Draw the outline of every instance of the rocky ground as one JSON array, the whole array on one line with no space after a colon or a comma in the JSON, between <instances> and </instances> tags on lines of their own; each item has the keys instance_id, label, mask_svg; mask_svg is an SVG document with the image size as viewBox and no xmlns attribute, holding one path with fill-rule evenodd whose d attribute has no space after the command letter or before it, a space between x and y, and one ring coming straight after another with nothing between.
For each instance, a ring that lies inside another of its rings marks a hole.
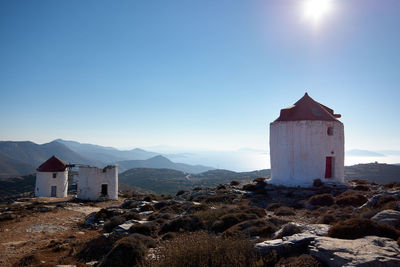
<instances>
[{"instance_id":1,"label":"rocky ground","mask_svg":"<svg viewBox=\"0 0 400 267\"><path fill-rule=\"evenodd\" d=\"M213 188L195 188L191 191L180 191L175 196L163 195L123 195L118 202L81 202L72 198L66 199L32 198L18 199L0 205L0 266L53 266L57 264L67 264L79 266L367 266L400 266L400 184L377 185L361 180L352 181L348 185L338 186L323 184L317 180L311 188L292 188L269 185L261 178L257 178L250 184L243 185L236 181Z\"/></svg>"}]
</instances>

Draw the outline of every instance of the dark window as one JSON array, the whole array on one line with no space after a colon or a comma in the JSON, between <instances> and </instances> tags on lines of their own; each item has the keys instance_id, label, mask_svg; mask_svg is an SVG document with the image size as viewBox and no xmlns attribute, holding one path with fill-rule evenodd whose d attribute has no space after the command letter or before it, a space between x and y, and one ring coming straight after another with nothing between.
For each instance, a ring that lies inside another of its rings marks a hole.
<instances>
[{"instance_id":1,"label":"dark window","mask_svg":"<svg viewBox=\"0 0 400 267\"><path fill-rule=\"evenodd\" d=\"M334 135L333 134L333 126L332 128L331 126L327 128L327 134L330 136Z\"/></svg>"},{"instance_id":2,"label":"dark window","mask_svg":"<svg viewBox=\"0 0 400 267\"><path fill-rule=\"evenodd\" d=\"M108 194L108 185L106 184L102 184L101 187L101 195L103 196L107 196Z\"/></svg>"},{"instance_id":3,"label":"dark window","mask_svg":"<svg viewBox=\"0 0 400 267\"><path fill-rule=\"evenodd\" d=\"M53 173L52 177L55 178L56 178L57 174L58 173Z\"/></svg>"}]
</instances>

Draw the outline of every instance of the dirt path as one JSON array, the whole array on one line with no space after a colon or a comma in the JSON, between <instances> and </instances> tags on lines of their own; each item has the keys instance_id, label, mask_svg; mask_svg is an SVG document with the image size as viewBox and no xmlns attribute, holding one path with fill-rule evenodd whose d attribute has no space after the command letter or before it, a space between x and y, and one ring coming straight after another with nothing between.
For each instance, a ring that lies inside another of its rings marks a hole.
<instances>
[{"instance_id":1,"label":"dirt path","mask_svg":"<svg viewBox=\"0 0 400 267\"><path fill-rule=\"evenodd\" d=\"M60 258L67 258L76 253L76 249L89 240L99 235L98 231L94 230L79 228L79 224L84 221L85 216L90 213L97 211L104 207L119 203L117 202L105 202L87 206L82 204L68 203L70 205L63 207L56 207L53 201L46 202L42 200L41 203L45 203L54 209L47 212L35 212L31 213L26 216L8 221L0 222L0 266L10 266L16 263L26 256L36 254L40 260L50 264L55 264L60 263Z\"/></svg>"}]
</instances>

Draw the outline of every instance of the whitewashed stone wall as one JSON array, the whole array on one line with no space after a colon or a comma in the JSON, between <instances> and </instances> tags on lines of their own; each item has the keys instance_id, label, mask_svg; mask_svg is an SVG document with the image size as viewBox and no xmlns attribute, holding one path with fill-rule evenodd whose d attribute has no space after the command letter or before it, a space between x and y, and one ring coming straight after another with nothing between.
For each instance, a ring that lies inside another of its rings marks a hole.
<instances>
[{"instance_id":1,"label":"whitewashed stone wall","mask_svg":"<svg viewBox=\"0 0 400 267\"><path fill-rule=\"evenodd\" d=\"M79 167L78 184L78 195L77 195L79 199L94 200L104 197L115 200L118 199L118 166L108 166L104 169L100 169L96 167L84 167ZM102 196L101 193L102 187L103 183L107 185L107 190L108 196Z\"/></svg>"},{"instance_id":2,"label":"whitewashed stone wall","mask_svg":"<svg viewBox=\"0 0 400 267\"><path fill-rule=\"evenodd\" d=\"M67 197L68 187L68 171L66 170L63 172L37 172L36 177L35 196L40 197L51 197L51 192L52 186L56 186L56 197ZM56 178L53 178L53 173L56 173Z\"/></svg>"},{"instance_id":3,"label":"whitewashed stone wall","mask_svg":"<svg viewBox=\"0 0 400 267\"><path fill-rule=\"evenodd\" d=\"M338 121L313 121L278 121L270 124L270 149L271 171L271 182L275 184L295 186L299 185L304 186L312 185L314 179L318 178L325 182L344 182L344 128L342 123ZM325 178L326 157L333 157L333 168L332 178ZM328 135L327 131L328 127L333 127L333 135Z\"/></svg>"}]
</instances>

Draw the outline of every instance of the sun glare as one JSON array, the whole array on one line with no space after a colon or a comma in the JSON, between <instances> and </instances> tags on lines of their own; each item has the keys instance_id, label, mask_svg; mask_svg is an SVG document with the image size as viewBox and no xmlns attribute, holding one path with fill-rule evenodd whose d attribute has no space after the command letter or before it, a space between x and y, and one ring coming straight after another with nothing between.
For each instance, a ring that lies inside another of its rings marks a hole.
<instances>
[{"instance_id":1,"label":"sun glare","mask_svg":"<svg viewBox=\"0 0 400 267\"><path fill-rule=\"evenodd\" d=\"M332 8L332 0L305 0L303 4L304 17L307 19L313 21L311 22L317 23L325 16L329 13Z\"/></svg>"}]
</instances>

